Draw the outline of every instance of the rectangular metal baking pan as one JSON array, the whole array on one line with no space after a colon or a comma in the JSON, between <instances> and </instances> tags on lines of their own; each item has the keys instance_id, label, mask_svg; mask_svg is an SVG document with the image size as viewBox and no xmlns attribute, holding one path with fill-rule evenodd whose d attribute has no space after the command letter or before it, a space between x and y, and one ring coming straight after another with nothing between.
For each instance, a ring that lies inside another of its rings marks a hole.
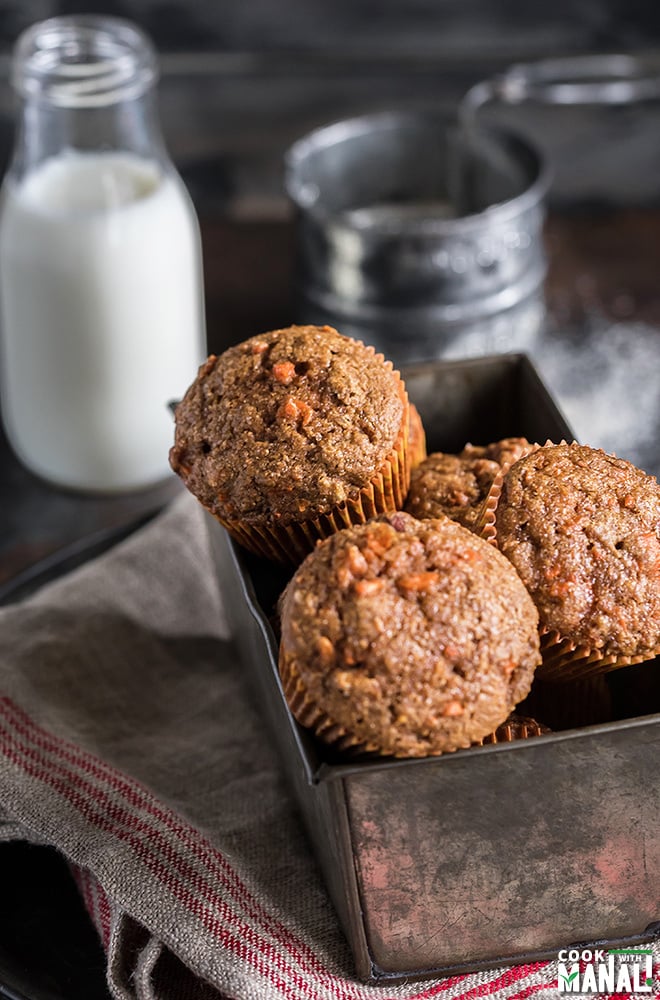
<instances>
[{"instance_id":1,"label":"rectangular metal baking pan","mask_svg":"<svg viewBox=\"0 0 660 1000\"><path fill-rule=\"evenodd\" d=\"M660 919L660 791L657 772L660 743L660 687L657 662L651 667L650 690L636 695L635 718L627 718L627 680L613 673L620 721L561 732L511 744L492 745L435 758L341 763L294 721L283 696L277 670L277 643L269 620L287 573L239 550L215 521L208 519L218 572L243 658L277 743L361 979L374 982L465 972L510 963L556 957L558 949L578 942L633 943L648 938L651 925ZM468 441L477 444L519 434L536 441L572 439L571 431L527 358L519 354L419 365L403 371L409 394L421 413L431 450L457 451Z\"/></svg>"}]
</instances>

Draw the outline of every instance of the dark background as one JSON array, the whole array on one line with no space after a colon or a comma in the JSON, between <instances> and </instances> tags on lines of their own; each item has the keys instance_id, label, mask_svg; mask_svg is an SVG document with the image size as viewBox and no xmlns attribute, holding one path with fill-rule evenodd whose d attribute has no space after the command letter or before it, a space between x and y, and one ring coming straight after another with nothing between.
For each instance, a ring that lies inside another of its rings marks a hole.
<instances>
[{"instance_id":1,"label":"dark background","mask_svg":"<svg viewBox=\"0 0 660 1000\"><path fill-rule=\"evenodd\" d=\"M6 82L10 49L20 31L34 21L54 15L91 12L130 17L151 35L161 55L160 105L164 130L171 152L205 211L266 215L283 211L279 170L281 153L292 140L314 125L359 112L424 105L454 108L470 85L515 63L551 56L620 51L641 52L660 46L660 6L652 0L558 0L550 4L518 0L287 0L114 0L104 3L52 0L0 0L0 169L5 165L11 138L13 99ZM563 119L559 128L546 113L540 127L541 135L580 128Z\"/></svg>"},{"instance_id":2,"label":"dark background","mask_svg":"<svg viewBox=\"0 0 660 1000\"><path fill-rule=\"evenodd\" d=\"M166 52L340 52L368 58L374 54L426 56L453 64L475 58L507 61L550 53L646 47L660 36L660 10L652 0L556 0L551 4L522 0L337 0L323 3L306 0L246 0L242 2L199 0L108 0L104 3L84 3L73 0L12 0L0 4L0 38L4 47L10 46L16 34L31 22L54 15L87 12L107 13L132 18L151 33L159 47Z\"/></svg>"}]
</instances>

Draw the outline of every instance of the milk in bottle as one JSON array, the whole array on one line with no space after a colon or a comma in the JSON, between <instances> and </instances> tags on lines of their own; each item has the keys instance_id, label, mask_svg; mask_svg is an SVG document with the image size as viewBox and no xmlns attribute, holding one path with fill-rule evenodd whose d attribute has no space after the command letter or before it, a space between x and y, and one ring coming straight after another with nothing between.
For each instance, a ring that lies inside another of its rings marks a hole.
<instances>
[{"instance_id":1,"label":"milk in bottle","mask_svg":"<svg viewBox=\"0 0 660 1000\"><path fill-rule=\"evenodd\" d=\"M187 192L158 140L153 121L145 112L145 93L153 79L153 54L143 37L128 23L106 18L57 18L31 29L32 38L21 43L24 57L58 32L78 46L74 73L66 62L54 66L50 79L34 81L25 66L17 75L27 106L38 92L36 119L51 102L50 119L63 115L61 141L52 143L52 120L49 141L27 138L4 182L0 218L0 397L5 428L16 453L31 470L54 483L74 489L112 491L144 487L168 475L167 454L174 435L168 402L181 397L205 354L201 250L195 214ZM132 76L124 80L108 61L108 33L122 52L126 46L135 57ZM95 49L104 37L103 60ZM72 115L83 119L72 128ZM92 83L80 90L81 79Z\"/></svg>"}]
</instances>

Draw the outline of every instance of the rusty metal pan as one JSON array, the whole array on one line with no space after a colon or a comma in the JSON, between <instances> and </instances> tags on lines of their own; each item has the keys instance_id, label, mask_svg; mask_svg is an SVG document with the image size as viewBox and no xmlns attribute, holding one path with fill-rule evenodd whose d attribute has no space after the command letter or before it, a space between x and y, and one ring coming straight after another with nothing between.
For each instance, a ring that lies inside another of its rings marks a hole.
<instances>
[{"instance_id":1,"label":"rusty metal pan","mask_svg":"<svg viewBox=\"0 0 660 1000\"><path fill-rule=\"evenodd\" d=\"M577 943L624 944L639 942L660 928L660 785L657 778L660 743L660 663L618 671L609 679L616 721L566 730L508 744L495 744L428 759L345 761L335 758L294 721L284 699L277 670L277 642L269 619L287 579L285 572L239 551L219 525L208 522L217 566L245 665L276 740L330 894L353 953L358 977L376 983L465 972L506 964L556 957L558 949ZM420 365L403 371L410 396L420 411L432 449L450 451L512 435L539 441L571 439L573 434L528 359L520 354Z\"/></svg>"}]
</instances>

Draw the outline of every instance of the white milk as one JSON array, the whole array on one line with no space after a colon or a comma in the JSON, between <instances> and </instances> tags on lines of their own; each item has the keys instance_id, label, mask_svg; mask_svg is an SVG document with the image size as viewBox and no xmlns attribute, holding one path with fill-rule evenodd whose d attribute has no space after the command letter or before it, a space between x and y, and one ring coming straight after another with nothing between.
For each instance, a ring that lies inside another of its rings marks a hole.
<instances>
[{"instance_id":1,"label":"white milk","mask_svg":"<svg viewBox=\"0 0 660 1000\"><path fill-rule=\"evenodd\" d=\"M176 174L163 175L157 165L127 153L79 153L70 151L46 161L17 186L6 181L0 226L0 382L4 423L15 451L32 471L59 485L94 490L130 489L154 483L168 474L168 451L173 439L173 420L167 402L180 398L193 378L205 352L201 258L196 218L186 191Z\"/></svg>"}]
</instances>

